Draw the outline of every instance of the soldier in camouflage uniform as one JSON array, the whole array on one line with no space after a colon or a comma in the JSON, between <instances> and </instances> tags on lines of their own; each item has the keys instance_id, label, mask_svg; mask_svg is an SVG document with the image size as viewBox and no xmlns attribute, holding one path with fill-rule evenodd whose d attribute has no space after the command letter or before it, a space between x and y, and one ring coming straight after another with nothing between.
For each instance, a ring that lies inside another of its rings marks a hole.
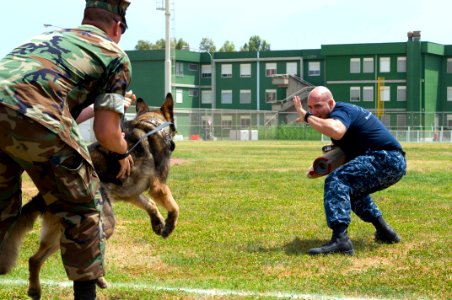
<instances>
[{"instance_id":1,"label":"soldier in camouflage uniform","mask_svg":"<svg viewBox=\"0 0 452 300\"><path fill-rule=\"evenodd\" d=\"M98 190L100 181L94 170L87 147L83 141L75 119L89 105L94 104L94 132L99 143L112 152L121 154L127 152L127 144L121 132L120 121L124 111L124 96L131 79L131 68L129 58L118 44L126 28L125 12L130 3L126 0L87 0L82 26L71 29L64 29L42 34L15 49L0 61L0 256L2 249L2 244L21 209L21 174L26 171L43 196L50 211L62 218L61 254L68 277L74 281L74 299L95 299L95 279L104 275L104 234L100 215L102 200ZM130 156L119 161L121 166L118 177L127 176L134 161Z\"/></svg>"},{"instance_id":2,"label":"soldier in camouflage uniform","mask_svg":"<svg viewBox=\"0 0 452 300\"><path fill-rule=\"evenodd\" d=\"M365 222L371 223L376 227L375 238L376 242L391 243L398 243L401 239L396 233L385 221L380 210L372 199L370 194L388 187L399 181L406 174L406 167L405 154L400 144L377 118L370 112L355 105L335 101L330 90L325 87L316 87L308 96L309 113L303 109L299 97L294 97L294 105L300 117L296 121L309 123L310 126L321 133L330 137L334 145L338 146L345 152L348 162L330 173L325 180L324 193L324 206L328 225L333 231L331 240L322 247L310 249L309 254L313 255L335 253L354 254L353 246L347 234L347 229L351 221L350 212L352 211Z\"/></svg>"}]
</instances>

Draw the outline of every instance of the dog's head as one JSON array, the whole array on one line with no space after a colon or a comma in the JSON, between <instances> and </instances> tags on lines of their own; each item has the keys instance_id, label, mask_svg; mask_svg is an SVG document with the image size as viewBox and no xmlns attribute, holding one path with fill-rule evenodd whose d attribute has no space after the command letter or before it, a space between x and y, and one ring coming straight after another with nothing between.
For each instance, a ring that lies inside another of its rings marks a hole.
<instances>
[{"instance_id":1,"label":"dog's head","mask_svg":"<svg viewBox=\"0 0 452 300\"><path fill-rule=\"evenodd\" d=\"M162 178L166 178L169 168L171 152L175 150L175 145L172 139L176 132L174 124L173 105L173 100L172 96L169 92L164 102L160 108L154 110L150 110L143 99L139 99L136 104L137 114L134 120L127 121L122 125L129 149L134 160L136 168L139 168L139 161L148 160L152 156L157 173ZM93 143L89 148L94 166L100 178L103 183L112 183L122 185L124 180L115 178L119 170L120 166L115 157L107 150L102 147L97 143ZM154 130L166 122L172 123L156 131ZM153 131L151 135L145 136Z\"/></svg>"},{"instance_id":2,"label":"dog's head","mask_svg":"<svg viewBox=\"0 0 452 300\"><path fill-rule=\"evenodd\" d=\"M172 139L176 132L176 128L174 124L174 119L173 106L174 104L172 94L168 93L162 106L158 109L150 110L148 106L142 98L138 98L136 105L136 110L137 114L136 118L132 122L134 127L139 128L147 132L151 131L160 125L166 122L172 122L168 127L162 128L159 132L154 133L161 136L171 151L174 151L175 145Z\"/></svg>"}]
</instances>

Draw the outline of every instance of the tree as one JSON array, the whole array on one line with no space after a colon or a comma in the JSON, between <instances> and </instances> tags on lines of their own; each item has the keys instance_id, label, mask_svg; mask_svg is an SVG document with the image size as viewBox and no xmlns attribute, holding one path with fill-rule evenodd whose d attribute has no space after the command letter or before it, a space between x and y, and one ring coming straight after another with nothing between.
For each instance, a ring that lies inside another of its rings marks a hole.
<instances>
[{"instance_id":1,"label":"tree","mask_svg":"<svg viewBox=\"0 0 452 300\"><path fill-rule=\"evenodd\" d=\"M219 50L219 52L234 52L236 51L235 46L235 45L232 41L226 40L223 45Z\"/></svg>"},{"instance_id":2,"label":"tree","mask_svg":"<svg viewBox=\"0 0 452 300\"><path fill-rule=\"evenodd\" d=\"M174 40L175 44L175 49L182 50L188 50L190 49L190 45L185 41L181 38L176 42L175 38Z\"/></svg>"},{"instance_id":3,"label":"tree","mask_svg":"<svg viewBox=\"0 0 452 300\"><path fill-rule=\"evenodd\" d=\"M166 40L162 38L158 40L157 40L154 45L154 48L152 49L165 49L166 44ZM170 43L172 49L174 46L174 41L172 41Z\"/></svg>"},{"instance_id":4,"label":"tree","mask_svg":"<svg viewBox=\"0 0 452 300\"><path fill-rule=\"evenodd\" d=\"M135 45L135 50L152 50L165 49L166 44L166 40L162 38L158 40L154 44L148 41L142 40L138 41L136 47ZM173 48L180 50L187 49L189 49L189 44L182 39L179 39L177 42L176 39L172 39L170 43L170 47Z\"/></svg>"},{"instance_id":5,"label":"tree","mask_svg":"<svg viewBox=\"0 0 452 300\"><path fill-rule=\"evenodd\" d=\"M261 40L261 38L257 35L255 35L250 37L249 42L244 44L240 50L241 51L269 51L270 49L270 44L265 41L266 40Z\"/></svg>"},{"instance_id":6,"label":"tree","mask_svg":"<svg viewBox=\"0 0 452 300\"><path fill-rule=\"evenodd\" d=\"M135 50L149 50L153 49L153 44L151 42L143 40L139 40L136 45L135 48Z\"/></svg>"},{"instance_id":7,"label":"tree","mask_svg":"<svg viewBox=\"0 0 452 300\"><path fill-rule=\"evenodd\" d=\"M155 44L148 41L142 40L140 40L138 41L136 47L135 45L135 50L149 50L164 49L165 47L165 39L162 38L162 39L156 41ZM171 42L173 48L173 41L172 43Z\"/></svg>"},{"instance_id":8,"label":"tree","mask_svg":"<svg viewBox=\"0 0 452 300\"><path fill-rule=\"evenodd\" d=\"M199 45L199 50L202 51L212 53L216 51L216 47L212 39L205 37L203 37Z\"/></svg>"}]
</instances>

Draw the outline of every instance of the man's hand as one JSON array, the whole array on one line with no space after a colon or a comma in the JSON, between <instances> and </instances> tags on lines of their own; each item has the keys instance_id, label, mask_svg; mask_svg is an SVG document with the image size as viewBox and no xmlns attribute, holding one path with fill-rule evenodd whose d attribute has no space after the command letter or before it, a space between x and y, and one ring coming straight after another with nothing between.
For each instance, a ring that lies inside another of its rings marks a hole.
<instances>
[{"instance_id":1,"label":"man's hand","mask_svg":"<svg viewBox=\"0 0 452 300\"><path fill-rule=\"evenodd\" d=\"M131 90L127 92L126 91L124 98L124 113L126 112L131 105L135 103L136 99L136 95L134 94L132 90Z\"/></svg>"},{"instance_id":2,"label":"man's hand","mask_svg":"<svg viewBox=\"0 0 452 300\"><path fill-rule=\"evenodd\" d=\"M299 96L294 96L293 100L294 106L297 112L299 117L296 120L296 122L303 123L306 112L303 108L301 104L301 100Z\"/></svg>"},{"instance_id":3,"label":"man's hand","mask_svg":"<svg viewBox=\"0 0 452 300\"><path fill-rule=\"evenodd\" d=\"M116 177L118 179L126 176L130 176L132 167L133 167L134 163L133 159L131 155L130 155L125 158L121 160L119 160L120 168L120 170Z\"/></svg>"}]
</instances>

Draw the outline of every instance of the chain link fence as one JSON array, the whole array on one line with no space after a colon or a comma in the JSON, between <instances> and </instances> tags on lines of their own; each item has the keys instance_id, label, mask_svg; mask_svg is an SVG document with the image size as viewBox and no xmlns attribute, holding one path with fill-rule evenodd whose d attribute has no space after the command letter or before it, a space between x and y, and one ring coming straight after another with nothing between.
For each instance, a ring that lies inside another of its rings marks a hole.
<instances>
[{"instance_id":1,"label":"chain link fence","mask_svg":"<svg viewBox=\"0 0 452 300\"><path fill-rule=\"evenodd\" d=\"M329 138L318 133L308 125L296 122L297 114L293 112L285 113L270 111L257 112L253 110L227 110L196 109L192 110L175 110L175 120L177 131L176 140L252 140L329 140ZM384 124L400 142L429 142L452 143L452 113L438 113L430 114L393 112L395 113L386 113L380 117ZM81 124L82 134L89 143L95 140L92 130L92 120ZM126 114L126 119L133 119L136 114ZM406 124L428 124L432 124L428 126L415 126Z\"/></svg>"}]
</instances>

